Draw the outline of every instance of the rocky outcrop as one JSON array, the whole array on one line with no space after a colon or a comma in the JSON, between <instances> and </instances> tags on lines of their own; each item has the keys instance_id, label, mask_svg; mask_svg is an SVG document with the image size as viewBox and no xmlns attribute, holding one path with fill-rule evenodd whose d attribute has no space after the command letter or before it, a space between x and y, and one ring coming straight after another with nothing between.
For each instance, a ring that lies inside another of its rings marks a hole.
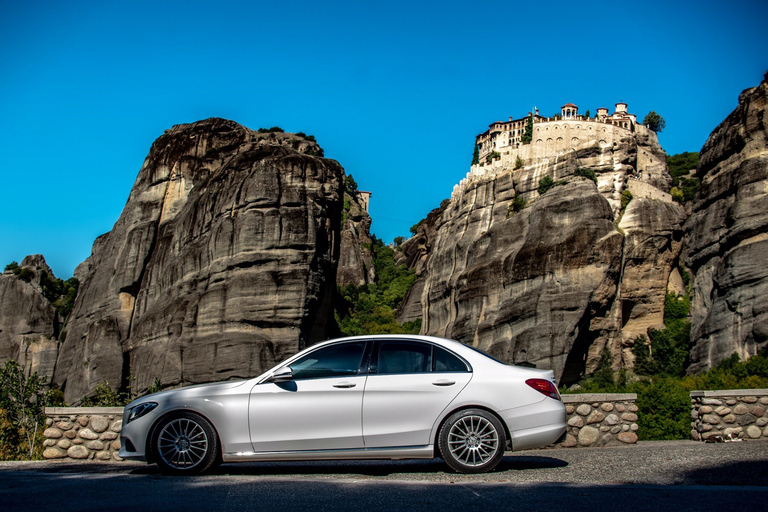
<instances>
[{"instance_id":1,"label":"rocky outcrop","mask_svg":"<svg viewBox=\"0 0 768 512\"><path fill-rule=\"evenodd\" d=\"M57 313L52 304L43 296L40 286L41 270L52 276L52 272L41 255L32 255L24 258L18 268L27 271L24 277L9 270L0 274L0 366L9 360L15 360L24 368L27 375L36 372L45 383L51 383L58 350L59 321Z\"/></svg>"},{"instance_id":2,"label":"rocky outcrop","mask_svg":"<svg viewBox=\"0 0 768 512\"><path fill-rule=\"evenodd\" d=\"M189 384L257 375L281 359L325 337L338 258L344 171L337 162L319 157L323 152L312 140L286 133L258 133L223 119L210 119L191 124L176 126L155 141L141 169L123 211L112 230L95 241L91 256L75 272L82 286L67 324L68 334L57 363L55 382L65 390L65 399L71 403L90 393L99 381L141 392L159 378L163 385Z\"/></svg>"},{"instance_id":3,"label":"rocky outcrop","mask_svg":"<svg viewBox=\"0 0 768 512\"><path fill-rule=\"evenodd\" d=\"M358 198L357 194L353 190L353 193L344 192L344 213L342 217L343 223L341 233L341 244L337 275L337 284L342 288L353 284L357 287L374 282L373 254L371 249L372 241L370 230L371 219Z\"/></svg>"},{"instance_id":4,"label":"rocky outcrop","mask_svg":"<svg viewBox=\"0 0 768 512\"><path fill-rule=\"evenodd\" d=\"M430 214L415 236L403 245L404 258L420 273L419 280L401 308L401 322L419 306L423 317L422 333L454 338L477 347L508 363L527 363L554 370L561 382L572 382L594 369L605 347L613 354L615 368L633 364L627 348L637 335L663 321L663 303L670 273L679 260L685 213L667 194L671 181L666 170L665 155L652 133L642 128L613 145L584 144L578 148L524 162L523 168L474 168L455 191L449 203ZM557 185L541 195L538 189L541 180L548 175ZM622 209L622 192L631 189L635 199ZM594 183L586 169L595 173Z\"/></svg>"},{"instance_id":5,"label":"rocky outcrop","mask_svg":"<svg viewBox=\"0 0 768 512\"><path fill-rule=\"evenodd\" d=\"M743 358L753 355L768 344L768 239L768 133L766 129L766 101L768 83L765 78L762 83L741 93L738 107L713 131L701 151L697 175L703 182L693 208L693 212L686 226L687 264L695 274L694 287L691 366L688 371L697 372L715 365L735 352Z\"/></svg>"}]
</instances>

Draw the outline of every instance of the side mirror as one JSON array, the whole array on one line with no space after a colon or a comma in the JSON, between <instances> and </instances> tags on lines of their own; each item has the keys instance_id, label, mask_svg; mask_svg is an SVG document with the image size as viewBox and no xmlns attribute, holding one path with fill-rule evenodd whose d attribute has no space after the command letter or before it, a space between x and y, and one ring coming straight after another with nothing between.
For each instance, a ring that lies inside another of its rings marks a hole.
<instances>
[{"instance_id":1,"label":"side mirror","mask_svg":"<svg viewBox=\"0 0 768 512\"><path fill-rule=\"evenodd\" d=\"M268 382L277 383L289 382L293 380L293 373L290 367L286 366L277 370L269 377Z\"/></svg>"}]
</instances>

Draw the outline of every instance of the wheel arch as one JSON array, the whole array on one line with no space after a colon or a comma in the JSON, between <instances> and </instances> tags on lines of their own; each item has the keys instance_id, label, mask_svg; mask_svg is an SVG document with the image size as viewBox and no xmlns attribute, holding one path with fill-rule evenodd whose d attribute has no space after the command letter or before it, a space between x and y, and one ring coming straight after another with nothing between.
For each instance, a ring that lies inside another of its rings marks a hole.
<instances>
[{"instance_id":1,"label":"wheel arch","mask_svg":"<svg viewBox=\"0 0 768 512\"><path fill-rule=\"evenodd\" d=\"M441 430L448 419L455 413L471 409L479 409L487 412L491 414L500 422L503 427L506 440L506 448L511 449L511 437L508 425L498 413L489 407L480 405L463 405L451 410L443 416L434 434L433 440L434 452L435 457L439 457L442 458L439 447L439 439Z\"/></svg>"},{"instance_id":2,"label":"wheel arch","mask_svg":"<svg viewBox=\"0 0 768 512\"><path fill-rule=\"evenodd\" d=\"M221 441L221 436L214 422L206 415L196 410L187 408L177 408L166 411L156 419L148 431L145 442L145 456L148 463L156 463L156 456L152 444L152 440L156 430L163 420L175 414L182 413L189 413L197 415L206 420L211 425L218 440L218 452L215 456L221 461L223 448Z\"/></svg>"}]
</instances>

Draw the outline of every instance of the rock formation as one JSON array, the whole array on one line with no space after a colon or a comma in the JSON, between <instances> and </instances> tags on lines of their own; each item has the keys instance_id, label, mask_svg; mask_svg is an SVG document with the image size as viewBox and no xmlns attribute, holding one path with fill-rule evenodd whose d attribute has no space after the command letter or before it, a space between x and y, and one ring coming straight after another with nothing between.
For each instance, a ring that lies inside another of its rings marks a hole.
<instances>
[{"instance_id":1,"label":"rock formation","mask_svg":"<svg viewBox=\"0 0 768 512\"><path fill-rule=\"evenodd\" d=\"M32 255L24 258L18 269L25 269L29 280L22 279L10 270L0 274L0 365L11 359L17 361L25 370L28 375L34 372L46 383L51 383L58 350L58 338L60 329L58 315L52 304L43 296L40 285L41 270L52 276L52 272L41 255Z\"/></svg>"},{"instance_id":2,"label":"rock formation","mask_svg":"<svg viewBox=\"0 0 768 512\"><path fill-rule=\"evenodd\" d=\"M343 222L341 234L341 244L337 275L337 285L343 287L353 284L357 286L372 283L374 279L373 255L371 249L372 240L370 232L371 219L368 213L363 207L355 191L344 193L344 212L342 216Z\"/></svg>"},{"instance_id":3,"label":"rock formation","mask_svg":"<svg viewBox=\"0 0 768 512\"><path fill-rule=\"evenodd\" d=\"M344 171L337 162L321 158L322 150L310 139L286 133L257 133L228 120L212 119L174 127L155 141L140 171L124 209L112 230L95 241L91 256L75 271L82 285L67 325L68 335L60 351L55 378L69 402L80 400L104 380L114 387L130 385L135 393L147 389L157 377L165 385L189 384L257 375L278 361L308 345L325 338L339 250Z\"/></svg>"},{"instance_id":4,"label":"rock formation","mask_svg":"<svg viewBox=\"0 0 768 512\"><path fill-rule=\"evenodd\" d=\"M765 78L759 86L743 91L739 98L739 105L712 133L702 149L697 173L702 185L686 228L687 264L695 275L694 286L692 339L693 343L691 372L697 372L715 365L735 352L743 358L753 355L768 344L768 214L768 133L766 129L766 98L768 94L768 83Z\"/></svg>"},{"instance_id":5,"label":"rock formation","mask_svg":"<svg viewBox=\"0 0 768 512\"><path fill-rule=\"evenodd\" d=\"M553 369L562 382L571 382L595 368L602 351L607 348L613 356L615 368L633 363L628 348L639 333L662 322L664 298L670 273L678 263L685 213L667 194L671 181L666 170L665 155L654 134L640 127L609 147L593 142L543 158L531 158L517 169L502 165L475 166L447 203L430 214L415 236L403 245L404 257L420 277L401 309L400 321L409 320L417 307L423 316L422 333L454 338L477 347L506 362L531 364ZM538 190L540 179L549 176L557 185L541 195ZM622 194L627 189L635 198L622 210ZM596 183L584 176L586 169L595 172Z\"/></svg>"}]
</instances>

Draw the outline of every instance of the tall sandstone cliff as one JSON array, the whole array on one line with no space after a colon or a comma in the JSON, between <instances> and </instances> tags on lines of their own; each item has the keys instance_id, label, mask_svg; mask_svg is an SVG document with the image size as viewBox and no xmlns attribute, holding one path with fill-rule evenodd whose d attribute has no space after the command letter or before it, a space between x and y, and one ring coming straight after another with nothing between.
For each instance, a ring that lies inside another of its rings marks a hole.
<instances>
[{"instance_id":1,"label":"tall sandstone cliff","mask_svg":"<svg viewBox=\"0 0 768 512\"><path fill-rule=\"evenodd\" d=\"M75 272L82 285L66 327L68 332L57 362L54 382L65 390L65 400L72 402L90 393L99 382L108 381L113 387L129 385L139 393L159 378L163 385L189 384L257 375L288 355L326 337L339 250L344 171L337 162L320 157L322 150L312 141L288 133L257 133L228 120L213 119L173 127L155 141L137 178L124 209L112 230L95 241L91 255Z\"/></svg>"},{"instance_id":2,"label":"tall sandstone cliff","mask_svg":"<svg viewBox=\"0 0 768 512\"><path fill-rule=\"evenodd\" d=\"M22 260L19 268L28 271L29 281L22 279L9 270L0 274L0 366L9 360L14 360L20 364L27 374L36 373L46 383L51 383L58 351L58 338L60 331L60 320L54 307L43 295L40 284L41 272L46 271L50 277L54 275L42 255L29 255Z\"/></svg>"},{"instance_id":3,"label":"tall sandstone cliff","mask_svg":"<svg viewBox=\"0 0 768 512\"><path fill-rule=\"evenodd\" d=\"M586 143L574 149L525 162L521 168L474 169L448 202L435 210L403 248L407 260L420 277L403 305L400 320L407 321L419 311L423 317L422 333L454 338L477 347L508 363L533 363L539 368L552 368L561 382L569 382L594 369L604 348L611 352L615 367L632 364L631 343L650 326L662 326L663 305L670 275L679 262L685 213L666 193L670 184L664 153L653 134L640 127L614 145ZM541 179L547 176L560 183L542 195L536 190ZM578 168L594 170L598 183L578 175ZM623 211L621 195L629 189L635 197Z\"/></svg>"},{"instance_id":4,"label":"tall sandstone cliff","mask_svg":"<svg viewBox=\"0 0 768 512\"><path fill-rule=\"evenodd\" d=\"M689 371L694 372L706 369L735 353L746 359L768 345L768 132L766 128L766 105L768 93L768 82L765 77L759 86L745 90L740 94L738 107L714 130L702 149L697 173L703 183L693 208L693 212L686 226L687 264L695 274L694 287L691 366Z\"/></svg>"}]
</instances>

